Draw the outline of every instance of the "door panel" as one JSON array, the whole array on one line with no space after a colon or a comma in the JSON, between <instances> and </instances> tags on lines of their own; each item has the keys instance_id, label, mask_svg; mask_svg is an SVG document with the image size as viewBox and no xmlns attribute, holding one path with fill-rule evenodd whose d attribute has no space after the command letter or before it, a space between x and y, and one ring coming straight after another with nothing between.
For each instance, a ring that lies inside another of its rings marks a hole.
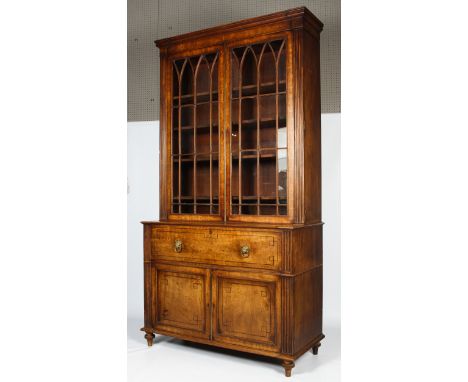
<instances>
[{"instance_id":1,"label":"door panel","mask_svg":"<svg viewBox=\"0 0 468 382\"><path fill-rule=\"evenodd\" d=\"M273 275L216 271L213 274L213 338L218 341L246 346L252 348L270 350L278 350L280 343L280 285L278 277Z\"/></svg>"},{"instance_id":2,"label":"door panel","mask_svg":"<svg viewBox=\"0 0 468 382\"><path fill-rule=\"evenodd\" d=\"M222 95L222 49L209 49L189 51L184 55L168 59L170 67L171 82L170 108L168 128L169 154L169 183L169 218L181 220L187 219L220 220L224 209L222 197L224 193L223 177L224 155L223 148L222 113L223 108Z\"/></svg>"},{"instance_id":3,"label":"door panel","mask_svg":"<svg viewBox=\"0 0 468 382\"><path fill-rule=\"evenodd\" d=\"M204 338L209 338L210 328L209 309L210 285L209 271L204 269L185 267L161 265L156 265L156 314L156 329L160 329L173 332Z\"/></svg>"},{"instance_id":4,"label":"door panel","mask_svg":"<svg viewBox=\"0 0 468 382\"><path fill-rule=\"evenodd\" d=\"M291 37L288 33L257 40L253 43L240 41L228 45L226 52L227 93L229 101L226 105L227 150L226 154L227 172L227 214L229 220L246 221L290 221L292 214L292 193L289 186L292 180L290 161L293 148L293 121L291 117L292 101L291 74Z\"/></svg>"}]
</instances>

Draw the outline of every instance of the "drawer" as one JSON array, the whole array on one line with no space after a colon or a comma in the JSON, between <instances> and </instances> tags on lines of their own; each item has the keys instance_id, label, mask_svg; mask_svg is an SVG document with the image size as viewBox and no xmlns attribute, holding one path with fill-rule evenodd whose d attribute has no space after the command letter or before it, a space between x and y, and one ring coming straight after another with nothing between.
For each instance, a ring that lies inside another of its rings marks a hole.
<instances>
[{"instance_id":1,"label":"drawer","mask_svg":"<svg viewBox=\"0 0 468 382\"><path fill-rule=\"evenodd\" d=\"M176 227L153 227L151 241L151 255L153 259L160 259L202 263L269 269L275 270L280 268L281 257L279 241L281 233L268 231L257 231L250 229L227 229Z\"/></svg>"}]
</instances>

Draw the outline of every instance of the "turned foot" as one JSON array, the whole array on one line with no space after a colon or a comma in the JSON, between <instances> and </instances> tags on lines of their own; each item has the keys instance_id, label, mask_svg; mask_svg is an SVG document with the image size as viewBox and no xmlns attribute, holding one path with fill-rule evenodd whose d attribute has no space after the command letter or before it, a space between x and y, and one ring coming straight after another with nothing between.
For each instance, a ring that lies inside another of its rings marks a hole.
<instances>
[{"instance_id":1,"label":"turned foot","mask_svg":"<svg viewBox=\"0 0 468 382\"><path fill-rule=\"evenodd\" d=\"M282 365L284 367L285 371L285 376L287 377L291 377L291 373L292 367L293 369L295 365L293 361L287 360L283 360Z\"/></svg>"},{"instance_id":2,"label":"turned foot","mask_svg":"<svg viewBox=\"0 0 468 382\"><path fill-rule=\"evenodd\" d=\"M313 346L312 351L314 355L317 355L318 353L318 349L321 345L319 342L317 345Z\"/></svg>"},{"instance_id":3,"label":"turned foot","mask_svg":"<svg viewBox=\"0 0 468 382\"><path fill-rule=\"evenodd\" d=\"M155 335L154 334L150 332L146 332L145 337L147 341L148 345L148 346L152 346L153 344L153 340L155 337Z\"/></svg>"}]
</instances>

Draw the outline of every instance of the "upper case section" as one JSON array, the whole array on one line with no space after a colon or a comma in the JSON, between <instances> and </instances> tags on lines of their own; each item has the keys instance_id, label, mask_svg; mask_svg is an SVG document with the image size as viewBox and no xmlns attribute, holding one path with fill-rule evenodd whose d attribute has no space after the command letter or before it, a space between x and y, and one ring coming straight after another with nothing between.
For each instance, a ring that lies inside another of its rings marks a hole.
<instances>
[{"instance_id":1,"label":"upper case section","mask_svg":"<svg viewBox=\"0 0 468 382\"><path fill-rule=\"evenodd\" d=\"M320 95L319 36L323 24L305 8L303 7L156 41L161 51L161 85L160 220L185 220L281 223L315 223L321 221L320 140Z\"/></svg>"}]
</instances>

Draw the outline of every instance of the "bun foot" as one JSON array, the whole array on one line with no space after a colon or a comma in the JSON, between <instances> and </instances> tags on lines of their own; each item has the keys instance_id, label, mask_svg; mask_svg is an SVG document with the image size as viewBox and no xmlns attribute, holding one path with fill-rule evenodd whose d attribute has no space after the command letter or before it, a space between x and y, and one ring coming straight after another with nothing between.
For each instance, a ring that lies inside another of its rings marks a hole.
<instances>
[{"instance_id":1,"label":"bun foot","mask_svg":"<svg viewBox=\"0 0 468 382\"><path fill-rule=\"evenodd\" d=\"M282 363L283 368L284 366L285 372L285 376L287 377L291 377L291 373L292 367L293 369L295 365L293 361L287 360L283 360Z\"/></svg>"},{"instance_id":2,"label":"bun foot","mask_svg":"<svg viewBox=\"0 0 468 382\"><path fill-rule=\"evenodd\" d=\"M150 332L146 332L145 337L147 341L148 346L151 347L153 344L153 340L155 337L155 335L154 334Z\"/></svg>"},{"instance_id":3,"label":"bun foot","mask_svg":"<svg viewBox=\"0 0 468 382\"><path fill-rule=\"evenodd\" d=\"M314 355L317 355L318 354L318 350L321 345L319 342L317 345L313 346L312 351Z\"/></svg>"}]
</instances>

